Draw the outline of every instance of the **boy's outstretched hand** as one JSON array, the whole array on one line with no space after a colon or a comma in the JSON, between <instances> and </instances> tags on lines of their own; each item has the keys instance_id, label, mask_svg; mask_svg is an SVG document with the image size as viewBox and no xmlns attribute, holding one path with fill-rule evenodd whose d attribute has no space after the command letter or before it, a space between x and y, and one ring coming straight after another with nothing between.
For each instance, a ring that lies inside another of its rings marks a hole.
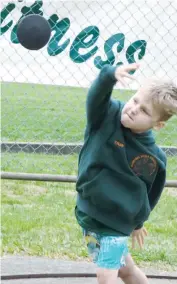
<instances>
[{"instance_id":1,"label":"boy's outstretched hand","mask_svg":"<svg viewBox=\"0 0 177 284\"><path fill-rule=\"evenodd\" d=\"M130 71L134 71L138 69L139 68L139 64L137 63L131 63L133 64L125 65L124 67L124 65L117 67L116 71L115 72L115 77L117 80L118 81L124 86L126 86L126 84L124 80L125 76L126 77L133 80L136 79L131 75L129 73Z\"/></svg>"},{"instance_id":2,"label":"boy's outstretched hand","mask_svg":"<svg viewBox=\"0 0 177 284\"><path fill-rule=\"evenodd\" d=\"M139 245L142 250L144 244L144 240L145 236L149 235L148 234L147 230L143 227L141 229L135 230L133 231L132 236L132 247L134 250L136 241Z\"/></svg>"}]
</instances>

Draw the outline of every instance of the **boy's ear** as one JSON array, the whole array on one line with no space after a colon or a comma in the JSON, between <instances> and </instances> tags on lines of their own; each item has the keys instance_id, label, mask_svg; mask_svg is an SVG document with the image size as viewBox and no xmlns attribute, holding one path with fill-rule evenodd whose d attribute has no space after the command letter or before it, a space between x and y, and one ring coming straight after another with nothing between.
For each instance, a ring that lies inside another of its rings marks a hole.
<instances>
[{"instance_id":1,"label":"boy's ear","mask_svg":"<svg viewBox=\"0 0 177 284\"><path fill-rule=\"evenodd\" d=\"M157 131L159 130L165 126L165 122L163 121L159 121L161 122L157 122L155 126L152 128Z\"/></svg>"}]
</instances>

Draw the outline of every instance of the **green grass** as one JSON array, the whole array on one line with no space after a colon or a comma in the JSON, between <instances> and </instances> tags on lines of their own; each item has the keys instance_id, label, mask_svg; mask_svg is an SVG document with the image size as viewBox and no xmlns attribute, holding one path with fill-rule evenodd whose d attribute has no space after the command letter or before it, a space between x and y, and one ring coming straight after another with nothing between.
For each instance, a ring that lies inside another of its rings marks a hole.
<instances>
[{"instance_id":1,"label":"green grass","mask_svg":"<svg viewBox=\"0 0 177 284\"><path fill-rule=\"evenodd\" d=\"M28 154L23 152L21 153L2 153L2 170L5 171L15 172L38 173L42 173L66 175L77 175L78 155L66 155L66 156L35 154ZM177 157L168 157L167 172L167 179L177 179Z\"/></svg>"},{"instance_id":2,"label":"green grass","mask_svg":"<svg viewBox=\"0 0 177 284\"><path fill-rule=\"evenodd\" d=\"M9 141L54 142L79 142L83 141L83 133L85 125L85 104L87 89L74 87L65 87L35 84L17 83L2 83L1 87L2 99L2 141ZM177 118L174 116L164 129L156 133L157 143L161 145L170 145L177 146ZM126 91L114 90L113 97L126 102L131 95L131 91Z\"/></svg>"},{"instance_id":3,"label":"green grass","mask_svg":"<svg viewBox=\"0 0 177 284\"><path fill-rule=\"evenodd\" d=\"M75 219L74 213L75 199L75 194L74 185L55 183L12 181L2 180L2 254L17 254L41 256L46 256L54 258L79 260L88 258L87 250L82 237L81 231ZM150 219L146 224L149 234L146 240L145 246L143 252L138 249L131 251L137 263L142 266L150 266L174 270L177 264L177 241L176 237L177 233L177 196L175 190L168 190L166 188L158 205L152 213Z\"/></svg>"}]
</instances>

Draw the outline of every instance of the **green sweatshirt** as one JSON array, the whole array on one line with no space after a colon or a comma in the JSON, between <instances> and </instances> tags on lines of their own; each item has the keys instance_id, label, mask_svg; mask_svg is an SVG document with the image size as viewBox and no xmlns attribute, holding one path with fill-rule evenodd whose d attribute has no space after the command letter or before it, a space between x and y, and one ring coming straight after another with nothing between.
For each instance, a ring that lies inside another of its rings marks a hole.
<instances>
[{"instance_id":1,"label":"green sweatshirt","mask_svg":"<svg viewBox=\"0 0 177 284\"><path fill-rule=\"evenodd\" d=\"M98 76L89 89L86 106L87 116L87 124L84 139L84 143L79 156L78 179L76 184L77 196L77 202L75 212L78 223L84 228L99 233L115 235L130 235L134 229L142 228L143 224L148 218L150 213L157 203L164 187L166 175L166 157L163 151L156 145L151 130L141 134L134 133L129 129L124 127L121 123L121 113L124 103L111 99L112 90L116 82L114 74L116 67L107 65L103 67Z\"/></svg>"}]
</instances>

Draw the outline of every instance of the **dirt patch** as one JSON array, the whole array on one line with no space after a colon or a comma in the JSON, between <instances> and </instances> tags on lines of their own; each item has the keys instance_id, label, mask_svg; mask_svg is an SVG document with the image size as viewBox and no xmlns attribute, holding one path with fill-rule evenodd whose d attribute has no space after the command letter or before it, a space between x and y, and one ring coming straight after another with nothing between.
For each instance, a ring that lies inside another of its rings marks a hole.
<instances>
[{"instance_id":1,"label":"dirt patch","mask_svg":"<svg viewBox=\"0 0 177 284\"><path fill-rule=\"evenodd\" d=\"M31 183L19 183L12 181L8 181L4 183L3 183L2 187L4 188L4 192L10 197L19 197L25 195L29 195L36 196L44 194L49 190L45 187L41 186Z\"/></svg>"},{"instance_id":2,"label":"dirt patch","mask_svg":"<svg viewBox=\"0 0 177 284\"><path fill-rule=\"evenodd\" d=\"M171 195L169 196L177 197L177 188L167 188L166 193L167 191L167 194Z\"/></svg>"},{"instance_id":3,"label":"dirt patch","mask_svg":"<svg viewBox=\"0 0 177 284\"><path fill-rule=\"evenodd\" d=\"M23 186L25 193L30 195L30 194L34 196L35 195L40 195L45 193L49 190L47 188L31 184L26 184Z\"/></svg>"},{"instance_id":4,"label":"dirt patch","mask_svg":"<svg viewBox=\"0 0 177 284\"><path fill-rule=\"evenodd\" d=\"M66 194L64 195L76 196L76 191L72 190L74 191L70 191L68 190L64 192Z\"/></svg>"}]
</instances>

